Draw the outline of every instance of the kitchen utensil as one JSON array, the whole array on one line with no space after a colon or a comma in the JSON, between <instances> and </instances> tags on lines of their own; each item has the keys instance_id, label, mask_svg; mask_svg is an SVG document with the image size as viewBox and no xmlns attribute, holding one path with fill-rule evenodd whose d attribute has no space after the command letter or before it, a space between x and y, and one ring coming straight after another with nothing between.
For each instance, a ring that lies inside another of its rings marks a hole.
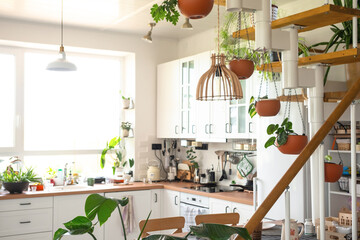
<instances>
[{"instance_id":1,"label":"kitchen utensil","mask_svg":"<svg viewBox=\"0 0 360 240\"><path fill-rule=\"evenodd\" d=\"M244 154L242 159L240 161L237 166L237 168L239 172L242 177L245 177L252 172L253 168L254 168L250 161L246 158L246 154Z\"/></svg>"},{"instance_id":2,"label":"kitchen utensil","mask_svg":"<svg viewBox=\"0 0 360 240\"><path fill-rule=\"evenodd\" d=\"M240 162L240 158L238 156L234 155L233 155L229 157L229 162L232 164L236 165Z\"/></svg>"},{"instance_id":3,"label":"kitchen utensil","mask_svg":"<svg viewBox=\"0 0 360 240\"><path fill-rule=\"evenodd\" d=\"M299 240L302 235L303 235L304 231L304 224L302 223L298 223L293 219L291 219L290 222L290 240ZM283 219L282 228L281 240L285 240L285 222ZM299 234L299 226L301 226L301 230Z\"/></svg>"},{"instance_id":4,"label":"kitchen utensil","mask_svg":"<svg viewBox=\"0 0 360 240\"><path fill-rule=\"evenodd\" d=\"M227 158L225 157L224 169L223 167L222 171L222 175L219 180L220 181L225 180L223 179L227 179L227 174L225 170L227 162Z\"/></svg>"},{"instance_id":5,"label":"kitchen utensil","mask_svg":"<svg viewBox=\"0 0 360 240\"><path fill-rule=\"evenodd\" d=\"M232 173L232 171L231 166L232 168L231 162L229 162L230 166L229 164L229 175L233 174Z\"/></svg>"}]
</instances>

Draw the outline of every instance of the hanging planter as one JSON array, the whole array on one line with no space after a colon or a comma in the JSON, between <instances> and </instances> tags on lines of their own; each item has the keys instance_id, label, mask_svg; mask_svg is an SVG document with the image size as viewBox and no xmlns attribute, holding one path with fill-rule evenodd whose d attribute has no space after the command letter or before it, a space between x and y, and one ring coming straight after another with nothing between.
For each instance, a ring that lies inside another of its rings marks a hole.
<instances>
[{"instance_id":1,"label":"hanging planter","mask_svg":"<svg viewBox=\"0 0 360 240\"><path fill-rule=\"evenodd\" d=\"M186 17L192 19L198 19L206 17L211 11L213 7L214 3L214 0L178 0L178 6L181 13Z\"/></svg>"},{"instance_id":2,"label":"hanging planter","mask_svg":"<svg viewBox=\"0 0 360 240\"><path fill-rule=\"evenodd\" d=\"M331 162L332 158L330 155L326 155L325 158L328 162L325 162L324 166L325 174L325 182L337 182L340 178L341 177L343 172L343 168L342 161L340 161L340 164L338 164Z\"/></svg>"},{"instance_id":3,"label":"hanging planter","mask_svg":"<svg viewBox=\"0 0 360 240\"><path fill-rule=\"evenodd\" d=\"M275 116L279 113L281 104L280 105L280 100L276 99L261 99L255 103L255 107L256 111L259 115L259 116L266 117Z\"/></svg>"},{"instance_id":4,"label":"hanging planter","mask_svg":"<svg viewBox=\"0 0 360 240\"><path fill-rule=\"evenodd\" d=\"M278 149L281 153L286 154L300 154L303 149L304 149L308 142L308 140L307 136L303 135L288 135L287 142L284 144L280 146L278 146Z\"/></svg>"},{"instance_id":5,"label":"hanging planter","mask_svg":"<svg viewBox=\"0 0 360 240\"><path fill-rule=\"evenodd\" d=\"M246 59L235 59L231 61L230 60L229 66L231 71L235 73L238 77L238 78L242 80L247 79L252 76L252 75L254 71L254 62L250 60Z\"/></svg>"}]
</instances>

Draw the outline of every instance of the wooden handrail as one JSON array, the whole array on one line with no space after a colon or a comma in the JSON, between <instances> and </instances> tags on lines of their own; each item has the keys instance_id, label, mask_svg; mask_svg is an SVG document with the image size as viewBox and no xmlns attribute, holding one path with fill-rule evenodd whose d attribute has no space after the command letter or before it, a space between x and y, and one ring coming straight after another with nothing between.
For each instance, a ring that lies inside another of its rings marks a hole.
<instances>
[{"instance_id":1,"label":"wooden handrail","mask_svg":"<svg viewBox=\"0 0 360 240\"><path fill-rule=\"evenodd\" d=\"M360 91L360 77L352 86L348 91L342 100L321 127L294 162L262 203L254 214L245 226L245 227L251 235L257 226L262 220L278 199L287 187L295 177L302 168L313 153L321 143L327 135L333 126L343 114L353 101L357 95Z\"/></svg>"}]
</instances>

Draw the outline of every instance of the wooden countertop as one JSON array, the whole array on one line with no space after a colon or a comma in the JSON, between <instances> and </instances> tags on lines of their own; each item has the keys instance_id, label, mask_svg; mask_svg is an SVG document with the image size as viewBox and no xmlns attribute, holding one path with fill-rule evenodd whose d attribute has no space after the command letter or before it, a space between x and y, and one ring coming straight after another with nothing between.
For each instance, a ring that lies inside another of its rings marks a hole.
<instances>
[{"instance_id":1,"label":"wooden countertop","mask_svg":"<svg viewBox=\"0 0 360 240\"><path fill-rule=\"evenodd\" d=\"M113 186L113 185L96 184L94 187L90 187L84 186L84 188L80 188L74 187L72 190L70 185L66 190L46 191L39 191L33 192L27 191L20 194L11 194L6 191L0 191L0 200L12 199L31 198L39 197L60 196L67 195L86 194L99 193L110 192L133 191L141 190L160 189L165 189L182 192L194 194L228 201L235 202L248 205L253 205L253 194L245 192L230 192L210 193L202 192L194 190L183 188L185 187L196 186L196 184L189 182L162 182L149 184L147 183L145 184L141 182L135 182L128 185Z\"/></svg>"}]
</instances>

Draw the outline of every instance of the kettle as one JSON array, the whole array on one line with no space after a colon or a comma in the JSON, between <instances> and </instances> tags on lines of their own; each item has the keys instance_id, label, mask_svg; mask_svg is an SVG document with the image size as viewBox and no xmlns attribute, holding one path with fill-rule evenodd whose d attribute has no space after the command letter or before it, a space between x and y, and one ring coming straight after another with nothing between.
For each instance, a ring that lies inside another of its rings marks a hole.
<instances>
[{"instance_id":1,"label":"kettle","mask_svg":"<svg viewBox=\"0 0 360 240\"><path fill-rule=\"evenodd\" d=\"M147 172L147 179L153 181L160 181L160 171L159 167L155 166L149 166Z\"/></svg>"}]
</instances>

